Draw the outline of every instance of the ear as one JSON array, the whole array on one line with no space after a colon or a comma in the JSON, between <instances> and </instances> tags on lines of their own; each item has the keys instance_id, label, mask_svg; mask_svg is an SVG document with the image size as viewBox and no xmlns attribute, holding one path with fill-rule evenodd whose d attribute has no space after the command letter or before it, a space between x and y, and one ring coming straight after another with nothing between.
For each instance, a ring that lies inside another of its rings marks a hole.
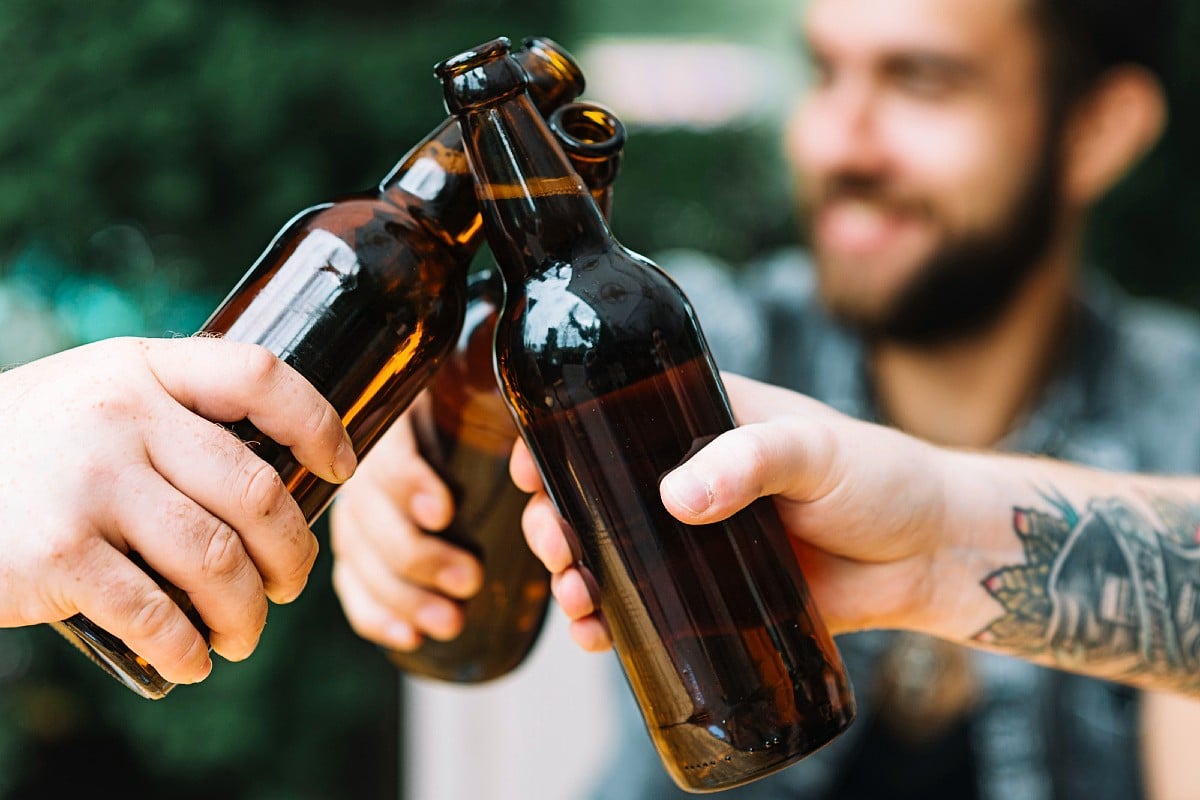
<instances>
[{"instance_id":1,"label":"ear","mask_svg":"<svg viewBox=\"0 0 1200 800\"><path fill-rule=\"evenodd\" d=\"M1166 123L1167 113L1165 94L1160 81L1146 69L1131 65L1114 68L1101 78L1097 86L1078 102L1068 119L1065 140L1063 190L1066 198L1083 207L1091 205L1112 187L1158 140Z\"/></svg>"}]
</instances>

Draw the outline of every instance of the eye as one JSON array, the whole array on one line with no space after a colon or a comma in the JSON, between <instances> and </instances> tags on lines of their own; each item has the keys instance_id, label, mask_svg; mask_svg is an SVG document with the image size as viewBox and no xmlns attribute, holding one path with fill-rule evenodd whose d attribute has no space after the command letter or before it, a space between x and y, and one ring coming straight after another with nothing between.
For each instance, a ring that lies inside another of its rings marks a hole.
<instances>
[{"instance_id":1,"label":"eye","mask_svg":"<svg viewBox=\"0 0 1200 800\"><path fill-rule=\"evenodd\" d=\"M946 75L935 69L915 69L897 76L897 84L907 92L918 96L931 98L943 96L950 93L953 88L953 83Z\"/></svg>"},{"instance_id":2,"label":"eye","mask_svg":"<svg viewBox=\"0 0 1200 800\"><path fill-rule=\"evenodd\" d=\"M958 64L935 59L915 58L898 60L889 65L887 72L893 85L904 93L924 99L940 99L952 94L965 84L968 72Z\"/></svg>"}]
</instances>

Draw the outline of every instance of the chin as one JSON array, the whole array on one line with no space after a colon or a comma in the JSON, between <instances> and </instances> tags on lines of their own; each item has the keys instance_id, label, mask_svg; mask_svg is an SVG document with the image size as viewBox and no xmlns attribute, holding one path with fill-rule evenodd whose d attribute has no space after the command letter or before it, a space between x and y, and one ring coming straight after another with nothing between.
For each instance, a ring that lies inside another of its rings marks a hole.
<instances>
[{"instance_id":1,"label":"chin","mask_svg":"<svg viewBox=\"0 0 1200 800\"><path fill-rule=\"evenodd\" d=\"M836 262L822 258L818 263L818 286L822 302L833 315L841 319L869 322L883 318L911 276L906 274L910 269L902 273L898 267L847 261Z\"/></svg>"}]
</instances>

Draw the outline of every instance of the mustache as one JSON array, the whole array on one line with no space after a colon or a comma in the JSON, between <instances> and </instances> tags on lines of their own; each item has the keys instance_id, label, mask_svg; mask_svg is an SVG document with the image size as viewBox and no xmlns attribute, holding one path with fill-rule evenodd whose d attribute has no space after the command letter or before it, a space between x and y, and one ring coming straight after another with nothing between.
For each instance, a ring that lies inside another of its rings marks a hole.
<instances>
[{"instance_id":1,"label":"mustache","mask_svg":"<svg viewBox=\"0 0 1200 800\"><path fill-rule=\"evenodd\" d=\"M932 212L932 206L926 198L896 185L893 181L878 176L849 173L839 173L823 179L809 182L802 193L804 209L809 215L837 202L854 201L873 205L885 211L909 215L929 216Z\"/></svg>"}]
</instances>

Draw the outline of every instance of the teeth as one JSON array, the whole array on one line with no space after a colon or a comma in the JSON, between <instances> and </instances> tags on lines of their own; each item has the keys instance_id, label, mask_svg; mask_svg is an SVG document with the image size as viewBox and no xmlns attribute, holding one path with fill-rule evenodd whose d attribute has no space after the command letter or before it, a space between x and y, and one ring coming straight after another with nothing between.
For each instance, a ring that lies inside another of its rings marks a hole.
<instances>
[{"instance_id":1,"label":"teeth","mask_svg":"<svg viewBox=\"0 0 1200 800\"><path fill-rule=\"evenodd\" d=\"M848 230L861 234L869 233L877 229L883 223L883 213L878 207L861 201L851 201L842 205L839 210L842 223Z\"/></svg>"},{"instance_id":2,"label":"teeth","mask_svg":"<svg viewBox=\"0 0 1200 800\"><path fill-rule=\"evenodd\" d=\"M874 204L866 201L854 200L842 202L842 207L845 213L857 216L868 216L877 217L882 215L882 210Z\"/></svg>"}]
</instances>

